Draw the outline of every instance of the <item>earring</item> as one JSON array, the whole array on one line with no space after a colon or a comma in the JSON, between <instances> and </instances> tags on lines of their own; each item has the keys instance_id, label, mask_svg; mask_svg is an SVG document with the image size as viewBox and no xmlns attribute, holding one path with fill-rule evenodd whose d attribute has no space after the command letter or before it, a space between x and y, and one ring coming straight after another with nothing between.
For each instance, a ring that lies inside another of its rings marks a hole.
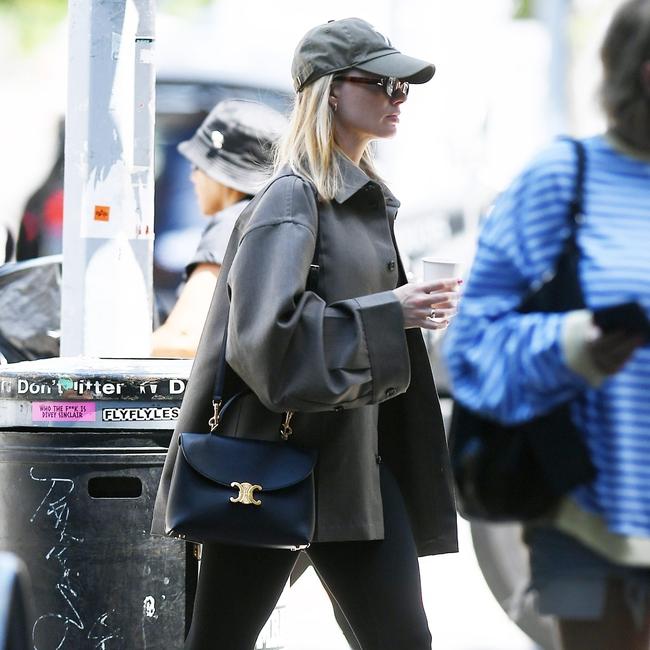
<instances>
[{"instance_id":1,"label":"earring","mask_svg":"<svg viewBox=\"0 0 650 650\"><path fill-rule=\"evenodd\" d=\"M338 107L338 103L337 102L333 102L331 103L331 107L333 111L333 112L337 112Z\"/></svg>"}]
</instances>

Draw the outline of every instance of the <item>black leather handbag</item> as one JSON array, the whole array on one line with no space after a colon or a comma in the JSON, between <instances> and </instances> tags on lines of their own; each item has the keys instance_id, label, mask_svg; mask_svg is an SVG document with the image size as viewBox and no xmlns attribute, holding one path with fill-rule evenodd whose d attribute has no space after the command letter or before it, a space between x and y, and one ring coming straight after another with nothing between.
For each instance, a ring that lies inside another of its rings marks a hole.
<instances>
[{"instance_id":1,"label":"black leather handbag","mask_svg":"<svg viewBox=\"0 0 650 650\"><path fill-rule=\"evenodd\" d=\"M225 372L225 336L224 353L217 375L213 399L214 415L210 420L210 432L181 432L178 441L179 446L170 485L166 513L166 535L198 543L217 542L226 544L298 550L310 546L315 526L315 499L313 470L317 458L316 451L297 447L287 441L292 432L290 424L292 413L287 413L278 433L284 440L270 441L219 435L217 429L233 403L249 390L238 392L222 406L222 394Z\"/></svg>"},{"instance_id":2,"label":"black leather handbag","mask_svg":"<svg viewBox=\"0 0 650 650\"><path fill-rule=\"evenodd\" d=\"M315 452L298 448L288 443L228 437L213 433L198 433L182 432L179 438L179 449L171 482L166 515L167 534L194 542L218 542L235 545L280 548L296 550L308 547L313 538L315 522L315 504L313 470L316 459Z\"/></svg>"},{"instance_id":3,"label":"black leather handbag","mask_svg":"<svg viewBox=\"0 0 650 650\"><path fill-rule=\"evenodd\" d=\"M216 542L233 545L298 550L308 547L313 538L315 527L315 494L313 473L317 458L316 450L301 448L290 443L292 411L287 412L282 423L278 420L280 441L268 441L251 438L220 435L217 430L233 403L243 395L251 392L249 388L236 393L223 403L226 365L227 326L223 336L222 351L213 392L214 416L209 420L210 432L181 432L178 439L179 446L171 479L166 510L166 535L198 543ZM318 278L320 241L317 233L315 253L308 275L307 288L315 291ZM260 192L246 209L251 210L261 196Z\"/></svg>"},{"instance_id":4,"label":"black leather handbag","mask_svg":"<svg viewBox=\"0 0 650 650\"><path fill-rule=\"evenodd\" d=\"M590 482L595 476L595 471L581 433L572 422L569 403L565 403L549 412L521 424L507 426L471 410L456 401L453 410L450 437L450 451L459 512L466 518L500 522L533 520L550 511L563 496L579 485ZM571 140L576 151L577 165L574 198L570 206L570 234L556 263L555 275L526 297L518 309L520 313L543 312L562 312L585 308L578 272L579 253L576 241L576 234L582 210L585 163L584 147L580 142Z\"/></svg>"}]
</instances>

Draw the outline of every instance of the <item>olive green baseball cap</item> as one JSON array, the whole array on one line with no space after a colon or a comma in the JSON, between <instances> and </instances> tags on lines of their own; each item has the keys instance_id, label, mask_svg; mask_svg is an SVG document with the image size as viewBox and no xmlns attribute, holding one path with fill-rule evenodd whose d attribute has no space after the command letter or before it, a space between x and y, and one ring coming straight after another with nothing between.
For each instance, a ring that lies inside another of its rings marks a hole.
<instances>
[{"instance_id":1,"label":"olive green baseball cap","mask_svg":"<svg viewBox=\"0 0 650 650\"><path fill-rule=\"evenodd\" d=\"M347 18L332 21L315 27L308 32L299 43L295 51L292 64L292 78L296 92L325 75L355 68L385 77L395 77L413 84L420 84L429 81L435 73L435 65L403 54L392 46L390 41L367 22L359 18Z\"/></svg>"}]
</instances>

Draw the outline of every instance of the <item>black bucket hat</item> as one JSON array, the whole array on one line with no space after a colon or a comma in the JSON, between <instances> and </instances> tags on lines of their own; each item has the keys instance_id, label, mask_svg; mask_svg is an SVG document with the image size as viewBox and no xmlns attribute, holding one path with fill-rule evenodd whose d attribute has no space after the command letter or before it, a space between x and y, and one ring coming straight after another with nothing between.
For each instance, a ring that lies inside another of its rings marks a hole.
<instances>
[{"instance_id":1,"label":"black bucket hat","mask_svg":"<svg viewBox=\"0 0 650 650\"><path fill-rule=\"evenodd\" d=\"M367 22L358 18L346 18L319 25L308 32L299 43L295 51L292 64L292 75L295 91L299 92L306 86L327 74L355 68L385 77L394 77L413 84L425 83L433 77L436 67L432 64L403 54L392 46L388 38L383 35Z\"/></svg>"},{"instance_id":2,"label":"black bucket hat","mask_svg":"<svg viewBox=\"0 0 650 650\"><path fill-rule=\"evenodd\" d=\"M287 121L279 112L264 104L248 100L235 99L223 101L216 105L191 138L178 144L179 152L213 179L227 186L246 194L255 194L269 178L271 171L272 147L286 127Z\"/></svg>"}]
</instances>

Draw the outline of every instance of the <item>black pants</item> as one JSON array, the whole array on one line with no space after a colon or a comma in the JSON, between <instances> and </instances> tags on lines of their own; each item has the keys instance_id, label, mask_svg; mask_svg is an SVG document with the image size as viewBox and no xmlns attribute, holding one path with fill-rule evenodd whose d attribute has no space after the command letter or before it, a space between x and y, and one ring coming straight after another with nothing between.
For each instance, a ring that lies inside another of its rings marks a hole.
<instances>
[{"instance_id":1,"label":"black pants","mask_svg":"<svg viewBox=\"0 0 650 650\"><path fill-rule=\"evenodd\" d=\"M381 487L384 512L385 539L380 541L365 541L312 544L307 552L319 575L335 597L356 635L363 650L431 650L431 638L422 602L419 568L411 527L397 483L386 467L381 466ZM259 634L279 599L297 556L290 551L216 545L204 545L192 624L185 646L185 650L252 650Z\"/></svg>"}]
</instances>

